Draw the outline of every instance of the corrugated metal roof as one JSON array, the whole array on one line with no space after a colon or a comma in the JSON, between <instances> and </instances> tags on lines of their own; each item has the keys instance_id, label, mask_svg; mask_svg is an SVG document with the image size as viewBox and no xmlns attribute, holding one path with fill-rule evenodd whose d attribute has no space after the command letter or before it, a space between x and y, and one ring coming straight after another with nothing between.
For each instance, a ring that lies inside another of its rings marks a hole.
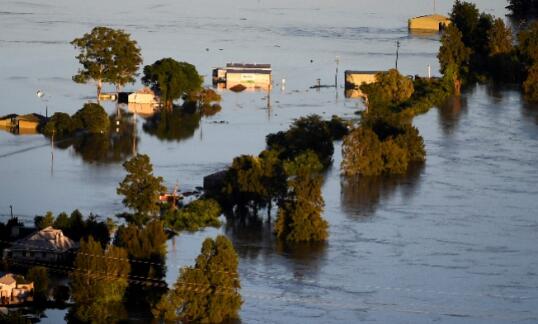
<instances>
[{"instance_id":1,"label":"corrugated metal roof","mask_svg":"<svg viewBox=\"0 0 538 324\"><path fill-rule=\"evenodd\" d=\"M260 69L269 69L271 68L271 64L256 64L232 63L227 63L226 66L228 68L237 68Z\"/></svg>"},{"instance_id":2,"label":"corrugated metal roof","mask_svg":"<svg viewBox=\"0 0 538 324\"><path fill-rule=\"evenodd\" d=\"M376 71L354 70L347 70L346 69L345 74L374 74L386 72L387 71Z\"/></svg>"},{"instance_id":3,"label":"corrugated metal roof","mask_svg":"<svg viewBox=\"0 0 538 324\"><path fill-rule=\"evenodd\" d=\"M248 69L230 69L226 70L227 73L240 74L271 74L271 72L270 70L266 70Z\"/></svg>"}]
</instances>

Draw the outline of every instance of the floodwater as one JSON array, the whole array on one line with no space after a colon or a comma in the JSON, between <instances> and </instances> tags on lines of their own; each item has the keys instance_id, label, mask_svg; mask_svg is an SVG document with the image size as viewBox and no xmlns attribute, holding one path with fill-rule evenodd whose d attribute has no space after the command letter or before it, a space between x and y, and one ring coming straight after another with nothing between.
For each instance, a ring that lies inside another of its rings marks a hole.
<instances>
[{"instance_id":1,"label":"floodwater","mask_svg":"<svg viewBox=\"0 0 538 324\"><path fill-rule=\"evenodd\" d=\"M449 323L536 322L538 301L538 214L538 107L524 103L517 89L481 86L469 90L464 96L414 119L426 142L427 162L399 178L346 180L339 176L340 143L336 144L333 167L327 173L323 189L326 218L330 224L330 238L326 245L288 249L276 243L267 221L252 221L180 236L169 242L167 283L174 283L180 266L192 264L204 238L223 232L231 238L239 254L243 304L240 317L244 323L349 323L360 322ZM308 90L320 77L322 84L333 84L336 66L335 57L339 56L339 82L342 86L344 69L376 70L394 67L396 40L401 42L399 66L402 73L425 75L429 64L437 72L438 35L408 35L405 20L431 11L431 1L263 1L185 1L75 2L66 0L45 2L0 0L0 114L17 113L75 112L96 93L91 85L77 85L70 80L77 68L75 52L68 42L100 24L125 29L140 43L145 65L165 56L194 63L209 83L211 68L230 62L272 63L275 86L268 99L264 92L223 93L222 111L214 116L184 123L186 128L173 139L162 139L143 130L144 118L137 117L137 134L122 125L109 153L98 145L56 145L52 161L50 143L40 135L17 136L0 131L0 214L4 220L13 204L15 214L30 223L38 213L79 210L109 217L124 210L114 188L124 175L121 163L133 150L150 155L157 175L163 176L170 189L177 181L183 191L202 185L203 176L225 167L238 154L256 154L264 148L265 134L286 129L295 117L316 113L329 118L333 113L352 119L363 104L343 97L343 89ZM504 17L505 1L477 1L479 9ZM43 322L55 323L63 321L64 311L50 310ZM447 2L438 3L437 12L447 13L451 5ZM38 88L47 93L41 100L34 95ZM108 103L105 108L112 114L116 107ZM283 77L287 82L284 90L279 86Z\"/></svg>"}]
</instances>

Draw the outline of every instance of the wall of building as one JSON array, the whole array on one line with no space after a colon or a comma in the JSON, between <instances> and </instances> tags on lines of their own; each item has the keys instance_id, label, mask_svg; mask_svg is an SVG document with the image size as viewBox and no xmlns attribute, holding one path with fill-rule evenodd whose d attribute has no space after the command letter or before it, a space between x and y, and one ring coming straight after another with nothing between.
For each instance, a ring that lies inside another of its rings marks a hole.
<instances>
[{"instance_id":1,"label":"wall of building","mask_svg":"<svg viewBox=\"0 0 538 324\"><path fill-rule=\"evenodd\" d=\"M154 104L158 102L153 94L151 94L137 93L133 93L128 96L128 102L130 103L149 104Z\"/></svg>"},{"instance_id":2,"label":"wall of building","mask_svg":"<svg viewBox=\"0 0 538 324\"><path fill-rule=\"evenodd\" d=\"M427 30L436 31L440 31L440 25L444 25L447 26L450 22L449 18L444 18L440 16L426 16L424 17L419 17L410 19L408 23L410 29Z\"/></svg>"},{"instance_id":3,"label":"wall of building","mask_svg":"<svg viewBox=\"0 0 538 324\"><path fill-rule=\"evenodd\" d=\"M226 84L228 89L236 85L240 84L246 87L252 87L269 88L271 84L271 74L246 73L226 73Z\"/></svg>"},{"instance_id":4,"label":"wall of building","mask_svg":"<svg viewBox=\"0 0 538 324\"><path fill-rule=\"evenodd\" d=\"M365 73L346 73L345 77L346 87L346 97L351 98L355 98L362 97L363 95L359 88L363 83L367 84L376 82L376 74L374 73L369 74Z\"/></svg>"}]
</instances>

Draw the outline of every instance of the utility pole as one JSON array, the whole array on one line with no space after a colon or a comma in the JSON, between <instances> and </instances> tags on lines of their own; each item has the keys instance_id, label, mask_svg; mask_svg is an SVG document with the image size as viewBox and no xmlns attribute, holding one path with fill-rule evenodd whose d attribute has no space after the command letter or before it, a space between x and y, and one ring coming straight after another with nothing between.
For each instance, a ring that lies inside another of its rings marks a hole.
<instances>
[{"instance_id":1,"label":"utility pole","mask_svg":"<svg viewBox=\"0 0 538 324\"><path fill-rule=\"evenodd\" d=\"M428 79L431 79L431 65L428 64L427 69L428 67Z\"/></svg>"},{"instance_id":2,"label":"utility pole","mask_svg":"<svg viewBox=\"0 0 538 324\"><path fill-rule=\"evenodd\" d=\"M338 77L339 63L340 61L339 56L336 56L335 60L336 64L335 79L335 89L339 88L338 87Z\"/></svg>"},{"instance_id":3,"label":"utility pole","mask_svg":"<svg viewBox=\"0 0 538 324\"><path fill-rule=\"evenodd\" d=\"M13 219L13 207L14 206L10 205L10 211L11 219Z\"/></svg>"},{"instance_id":4,"label":"utility pole","mask_svg":"<svg viewBox=\"0 0 538 324\"><path fill-rule=\"evenodd\" d=\"M398 63L399 55L400 41L397 41L396 59L396 62L395 67L397 71L398 69Z\"/></svg>"}]
</instances>

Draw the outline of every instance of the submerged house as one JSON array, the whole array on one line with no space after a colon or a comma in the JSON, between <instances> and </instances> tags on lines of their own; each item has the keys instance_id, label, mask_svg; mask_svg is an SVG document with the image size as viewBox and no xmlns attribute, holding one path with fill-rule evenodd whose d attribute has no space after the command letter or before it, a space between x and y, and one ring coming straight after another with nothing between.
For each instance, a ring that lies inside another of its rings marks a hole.
<instances>
[{"instance_id":1,"label":"submerged house","mask_svg":"<svg viewBox=\"0 0 538 324\"><path fill-rule=\"evenodd\" d=\"M49 226L24 238L14 242L10 248L4 250L4 259L7 259L15 261L23 261L60 262L66 259L67 253L74 249L78 248L78 244L68 237L64 235L62 231Z\"/></svg>"},{"instance_id":2,"label":"submerged house","mask_svg":"<svg viewBox=\"0 0 538 324\"><path fill-rule=\"evenodd\" d=\"M438 32L446 28L451 22L449 18L445 16L437 14L428 15L420 16L409 19L408 26L409 30L426 31L434 31Z\"/></svg>"},{"instance_id":3,"label":"submerged house","mask_svg":"<svg viewBox=\"0 0 538 324\"><path fill-rule=\"evenodd\" d=\"M360 87L363 84L367 84L376 82L376 74L384 72L385 71L365 71L345 70L345 94L347 98L357 98L364 97L364 94L361 92Z\"/></svg>"},{"instance_id":4,"label":"submerged house","mask_svg":"<svg viewBox=\"0 0 538 324\"><path fill-rule=\"evenodd\" d=\"M46 123L47 117L34 113L23 115L12 114L0 117L0 127L7 129L16 133L25 134L23 133L29 134L36 133L39 127L45 123Z\"/></svg>"},{"instance_id":5,"label":"submerged house","mask_svg":"<svg viewBox=\"0 0 538 324\"><path fill-rule=\"evenodd\" d=\"M27 301L31 301L33 296L34 286L33 282L29 282L25 280L22 276L17 276L11 273L0 273L0 305L10 305L23 303Z\"/></svg>"},{"instance_id":6,"label":"submerged house","mask_svg":"<svg viewBox=\"0 0 538 324\"><path fill-rule=\"evenodd\" d=\"M229 63L224 68L215 68L213 71L213 83L216 85L225 83L225 88L230 89L238 85L248 88L255 88L270 89L272 81L272 70L270 64L253 64Z\"/></svg>"}]
</instances>

